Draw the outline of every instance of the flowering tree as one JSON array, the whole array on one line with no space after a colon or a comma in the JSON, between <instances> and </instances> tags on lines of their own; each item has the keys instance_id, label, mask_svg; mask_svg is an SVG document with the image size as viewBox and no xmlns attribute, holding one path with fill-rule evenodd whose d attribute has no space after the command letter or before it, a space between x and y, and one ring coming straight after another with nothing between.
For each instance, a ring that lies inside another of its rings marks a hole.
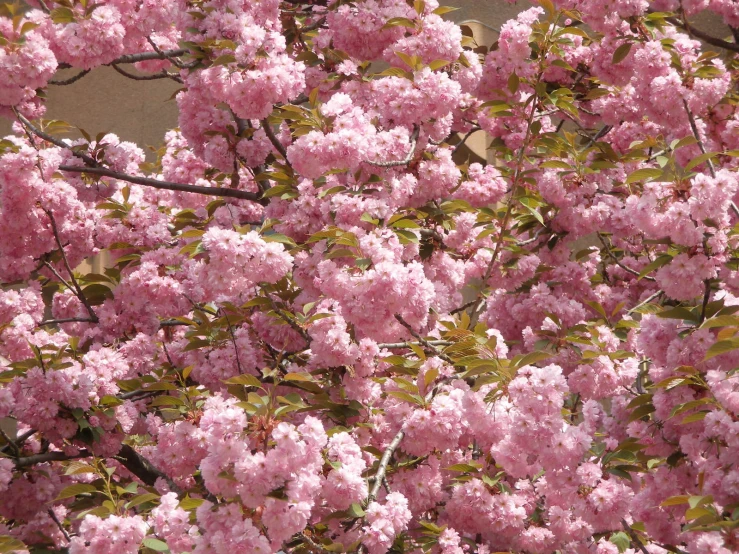
<instances>
[{"instance_id":1,"label":"flowering tree","mask_svg":"<svg viewBox=\"0 0 739 554\"><path fill-rule=\"evenodd\" d=\"M736 203L739 136L738 43L693 30L689 18L707 8L739 28L739 6L733 0L544 0L505 24L495 45L477 45L466 30L446 20L437 0L35 0L27 9L6 5L0 24L0 111L15 122L15 134L0 141L0 472L0 551L92 553L444 553L656 553L727 554L739 551L739 214ZM178 82L179 128L168 132L152 163L140 147L111 135L70 134L69 125L44 119L44 89L71 83L103 64L135 79L171 79ZM462 144L480 129L492 140L488 164L471 161ZM80 264L104 251L109 262L101 274ZM53 80L57 68L78 68L71 79ZM697 36L719 51L704 50Z\"/></svg>"}]
</instances>

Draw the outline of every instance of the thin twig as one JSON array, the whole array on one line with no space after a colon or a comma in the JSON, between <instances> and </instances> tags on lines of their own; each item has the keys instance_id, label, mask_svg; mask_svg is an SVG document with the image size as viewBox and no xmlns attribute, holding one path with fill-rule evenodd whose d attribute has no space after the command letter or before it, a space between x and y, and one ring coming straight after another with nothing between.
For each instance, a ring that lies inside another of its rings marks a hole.
<instances>
[{"instance_id":1,"label":"thin twig","mask_svg":"<svg viewBox=\"0 0 739 554\"><path fill-rule=\"evenodd\" d=\"M38 327L52 325L67 323L77 323L75 322L84 323L95 323L91 318L75 317L71 317L69 318L64 318L54 319L43 321L37 324ZM52 266L49 267L53 270Z\"/></svg>"},{"instance_id":2,"label":"thin twig","mask_svg":"<svg viewBox=\"0 0 739 554\"><path fill-rule=\"evenodd\" d=\"M72 84L87 75L92 70L88 69L87 70L83 70L74 76L67 79L61 80L50 80L49 83L51 85L64 86Z\"/></svg>"},{"instance_id":3,"label":"thin twig","mask_svg":"<svg viewBox=\"0 0 739 554\"><path fill-rule=\"evenodd\" d=\"M271 126L267 120L268 119L261 120L262 128L264 129L265 133L272 144L275 148L285 160L289 164L287 161L287 153L285 148L278 139L274 133Z\"/></svg>"},{"instance_id":4,"label":"thin twig","mask_svg":"<svg viewBox=\"0 0 739 554\"><path fill-rule=\"evenodd\" d=\"M413 132L410 137L410 147L407 154L403 160L387 162L366 161L368 164L379 167L395 167L408 165L411 161L415 152L420 129L419 125L415 125Z\"/></svg>"},{"instance_id":5,"label":"thin twig","mask_svg":"<svg viewBox=\"0 0 739 554\"><path fill-rule=\"evenodd\" d=\"M48 261L44 260L43 265L47 267L60 281L68 290L74 291L74 288Z\"/></svg>"},{"instance_id":6,"label":"thin twig","mask_svg":"<svg viewBox=\"0 0 739 554\"><path fill-rule=\"evenodd\" d=\"M480 127L474 127L464 135L464 137L458 143L454 145L452 152L452 154L456 153L458 149L462 147L471 135L478 131L482 130L481 129Z\"/></svg>"},{"instance_id":7,"label":"thin twig","mask_svg":"<svg viewBox=\"0 0 739 554\"><path fill-rule=\"evenodd\" d=\"M64 171L84 173L109 177L145 186L166 190L171 190L205 195L243 199L254 201L262 203L265 200L260 198L258 194L241 190L237 190L228 188L210 187L170 182L144 177L138 177L114 171L104 167L85 167L64 165L60 165L59 170Z\"/></svg>"},{"instance_id":8,"label":"thin twig","mask_svg":"<svg viewBox=\"0 0 739 554\"><path fill-rule=\"evenodd\" d=\"M51 211L44 209L44 211L50 219L52 229L55 239L60 251L64 265L70 277L70 279L79 299L83 304L94 324L100 321L89 303L75 277L72 269L68 261L58 230L55 219Z\"/></svg>"},{"instance_id":9,"label":"thin twig","mask_svg":"<svg viewBox=\"0 0 739 554\"><path fill-rule=\"evenodd\" d=\"M99 165L97 161L88 155L73 149L67 144L60 140L37 128L27 119L14 108L12 109L18 119L24 126L32 131L37 136L61 148L67 149L77 157L83 160L87 164L93 167L97 167Z\"/></svg>"},{"instance_id":10,"label":"thin twig","mask_svg":"<svg viewBox=\"0 0 739 554\"><path fill-rule=\"evenodd\" d=\"M418 343L408 342L399 342L395 343L380 343L376 346L381 349L391 349L410 348L412 344L415 345ZM425 341L425 344L436 347L437 346L449 346L455 343L450 341L440 340L432 340L430 341ZM419 342L418 344L424 344Z\"/></svg>"},{"instance_id":11,"label":"thin twig","mask_svg":"<svg viewBox=\"0 0 739 554\"><path fill-rule=\"evenodd\" d=\"M618 266L627 272L638 277L640 274L639 272L625 265L619 260L616 257L604 239L601 233L598 233L598 237L600 241L603 245L608 255L616 264ZM654 282L656 280L652 277L648 276L644 276L643 279Z\"/></svg>"},{"instance_id":12,"label":"thin twig","mask_svg":"<svg viewBox=\"0 0 739 554\"><path fill-rule=\"evenodd\" d=\"M665 20L685 30L690 34L700 39L709 44L735 52L739 52L739 44L728 42L722 39L713 36L698 29L693 28L687 21L682 21L676 17L666 17Z\"/></svg>"},{"instance_id":13,"label":"thin twig","mask_svg":"<svg viewBox=\"0 0 739 554\"><path fill-rule=\"evenodd\" d=\"M28 431L17 437L13 443L16 447L21 448L23 444L29 438L36 433L36 429L32 429ZM4 452L8 449L12 447L10 443L0 448L0 452Z\"/></svg>"},{"instance_id":14,"label":"thin twig","mask_svg":"<svg viewBox=\"0 0 739 554\"><path fill-rule=\"evenodd\" d=\"M71 538L69 534L61 523L52 509L48 509L47 513L57 526L61 532L68 543L71 542Z\"/></svg>"},{"instance_id":15,"label":"thin twig","mask_svg":"<svg viewBox=\"0 0 739 554\"><path fill-rule=\"evenodd\" d=\"M404 431L401 429L395 436L383 453L378 466L377 472L375 473L373 485L366 500L366 505L371 504L376 498L383 481L386 475L387 467L395 451L398 447L404 437Z\"/></svg>"},{"instance_id":16,"label":"thin twig","mask_svg":"<svg viewBox=\"0 0 739 554\"><path fill-rule=\"evenodd\" d=\"M124 55L112 61L111 64L120 64L137 63L143 61L162 59L166 59L171 62L173 58L187 54L189 50L185 49L161 50L153 46L156 52L147 52L135 54Z\"/></svg>"},{"instance_id":17,"label":"thin twig","mask_svg":"<svg viewBox=\"0 0 739 554\"><path fill-rule=\"evenodd\" d=\"M649 554L649 553L640 539L633 529L629 525L622 517L621 522L624 528L629 535L631 539L635 546L637 546L640 551L644 554Z\"/></svg>"},{"instance_id":18,"label":"thin twig","mask_svg":"<svg viewBox=\"0 0 739 554\"><path fill-rule=\"evenodd\" d=\"M172 75L167 72L163 70L159 73L152 74L148 75L135 75L126 71L121 68L116 64L111 64L111 67L117 72L125 77L133 80L142 81L155 80L167 78L174 80L182 84L182 80L176 75Z\"/></svg>"},{"instance_id":19,"label":"thin twig","mask_svg":"<svg viewBox=\"0 0 739 554\"><path fill-rule=\"evenodd\" d=\"M438 349L430 342L424 338L412 328L412 326L403 319L401 315L395 313L395 319L404 327L424 346L430 349L436 356L445 361L451 365L454 365L454 361L448 356L438 351Z\"/></svg>"},{"instance_id":20,"label":"thin twig","mask_svg":"<svg viewBox=\"0 0 739 554\"><path fill-rule=\"evenodd\" d=\"M69 454L59 451L47 452L14 459L15 468L21 468L43 463L54 461L66 461L74 459L90 457L92 454L88 451L83 449L76 454Z\"/></svg>"},{"instance_id":21,"label":"thin twig","mask_svg":"<svg viewBox=\"0 0 739 554\"><path fill-rule=\"evenodd\" d=\"M665 292L660 290L654 293L642 302L633 308L627 311L627 314L630 314L636 311L640 308L649 303L664 293Z\"/></svg>"},{"instance_id":22,"label":"thin twig","mask_svg":"<svg viewBox=\"0 0 739 554\"><path fill-rule=\"evenodd\" d=\"M272 307L276 314L292 328L301 335L304 340L309 343L312 341L312 338L304 328L300 326L297 322L293 320L277 306L272 298L268 298Z\"/></svg>"},{"instance_id":23,"label":"thin twig","mask_svg":"<svg viewBox=\"0 0 739 554\"><path fill-rule=\"evenodd\" d=\"M686 111L691 128L700 150L703 155L707 153L700 136L694 117L685 99L683 99L683 104ZM711 159L710 158L706 160L711 176L715 179L716 175L715 168Z\"/></svg>"},{"instance_id":24,"label":"thin twig","mask_svg":"<svg viewBox=\"0 0 739 554\"><path fill-rule=\"evenodd\" d=\"M4 430L0 426L0 436L7 442L7 446L12 450L13 450L16 457L20 456L20 450L18 446L13 439L11 439Z\"/></svg>"},{"instance_id":25,"label":"thin twig","mask_svg":"<svg viewBox=\"0 0 739 554\"><path fill-rule=\"evenodd\" d=\"M234 331L230 321L227 314L224 310L220 309L219 310L223 315L226 320L229 331L234 348L235 352L236 360L236 364L240 375L244 373L240 362L239 355L239 351L236 340Z\"/></svg>"}]
</instances>

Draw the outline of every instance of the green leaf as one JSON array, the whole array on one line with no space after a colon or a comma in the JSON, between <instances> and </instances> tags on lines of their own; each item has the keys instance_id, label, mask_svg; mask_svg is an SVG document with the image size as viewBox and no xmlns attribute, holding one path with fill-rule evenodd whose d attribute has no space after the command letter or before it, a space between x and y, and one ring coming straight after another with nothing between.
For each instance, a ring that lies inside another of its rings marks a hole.
<instances>
[{"instance_id":1,"label":"green leaf","mask_svg":"<svg viewBox=\"0 0 739 554\"><path fill-rule=\"evenodd\" d=\"M29 548L22 542L18 540L13 537L4 535L0 537L0 554L5 554L16 551L25 551Z\"/></svg>"},{"instance_id":2,"label":"green leaf","mask_svg":"<svg viewBox=\"0 0 739 554\"><path fill-rule=\"evenodd\" d=\"M688 503L691 509L701 505L713 503L713 495L706 495L704 496L689 496Z\"/></svg>"},{"instance_id":3,"label":"green leaf","mask_svg":"<svg viewBox=\"0 0 739 554\"><path fill-rule=\"evenodd\" d=\"M708 152L698 156L687 163L684 169L687 171L689 171L699 165L718 155L717 153L712 152Z\"/></svg>"},{"instance_id":4,"label":"green leaf","mask_svg":"<svg viewBox=\"0 0 739 554\"><path fill-rule=\"evenodd\" d=\"M722 327L739 326L739 316L731 315L721 315L704 321L700 328L711 328Z\"/></svg>"},{"instance_id":5,"label":"green leaf","mask_svg":"<svg viewBox=\"0 0 739 554\"><path fill-rule=\"evenodd\" d=\"M143 541L143 546L159 552L165 552L170 550L166 543L158 539L154 538L145 538Z\"/></svg>"},{"instance_id":6,"label":"green leaf","mask_svg":"<svg viewBox=\"0 0 739 554\"><path fill-rule=\"evenodd\" d=\"M520 80L517 74L514 71L509 77L507 85L509 90L512 94L516 93L518 89L520 84Z\"/></svg>"},{"instance_id":7,"label":"green leaf","mask_svg":"<svg viewBox=\"0 0 739 554\"><path fill-rule=\"evenodd\" d=\"M228 379L224 381L225 384L232 385L241 385L249 387L255 387L260 388L262 384L255 376L248 374L243 374Z\"/></svg>"},{"instance_id":8,"label":"green leaf","mask_svg":"<svg viewBox=\"0 0 739 554\"><path fill-rule=\"evenodd\" d=\"M703 361L706 361L715 357L722 354L735 350L739 348L739 337L729 339L720 341L713 344L707 351Z\"/></svg>"},{"instance_id":9,"label":"green leaf","mask_svg":"<svg viewBox=\"0 0 739 554\"><path fill-rule=\"evenodd\" d=\"M625 552L631 545L631 541L629 535L622 531L614 533L610 536L609 541L617 547L620 553Z\"/></svg>"},{"instance_id":10,"label":"green leaf","mask_svg":"<svg viewBox=\"0 0 739 554\"><path fill-rule=\"evenodd\" d=\"M429 65L429 68L433 71L440 69L452 63L447 60L439 59L440 60L436 60L432 61Z\"/></svg>"},{"instance_id":11,"label":"green leaf","mask_svg":"<svg viewBox=\"0 0 739 554\"><path fill-rule=\"evenodd\" d=\"M97 492L97 489L93 485L81 483L77 483L64 488L55 499L55 501L74 497L81 494Z\"/></svg>"},{"instance_id":12,"label":"green leaf","mask_svg":"<svg viewBox=\"0 0 739 554\"><path fill-rule=\"evenodd\" d=\"M134 498L126 504L126 509L130 509L132 508L153 500L157 500L161 497L157 494L153 493L145 493Z\"/></svg>"},{"instance_id":13,"label":"green leaf","mask_svg":"<svg viewBox=\"0 0 739 554\"><path fill-rule=\"evenodd\" d=\"M445 14L448 13L459 10L461 8L446 6L439 6L439 7L435 9L432 13L440 16Z\"/></svg>"},{"instance_id":14,"label":"green leaf","mask_svg":"<svg viewBox=\"0 0 739 554\"><path fill-rule=\"evenodd\" d=\"M617 64L624 60L629 53L633 43L627 42L618 47L614 52L612 59L612 64Z\"/></svg>"},{"instance_id":15,"label":"green leaf","mask_svg":"<svg viewBox=\"0 0 739 554\"><path fill-rule=\"evenodd\" d=\"M183 509L187 511L195 509L199 507L204 501L204 499L196 498L191 498L187 496L182 500L180 501L178 507Z\"/></svg>"},{"instance_id":16,"label":"green leaf","mask_svg":"<svg viewBox=\"0 0 739 554\"><path fill-rule=\"evenodd\" d=\"M680 505L688 503L689 496L685 495L680 495L674 496L668 498L659 505L663 507Z\"/></svg>"},{"instance_id":17,"label":"green leaf","mask_svg":"<svg viewBox=\"0 0 739 554\"><path fill-rule=\"evenodd\" d=\"M396 18L392 18L387 21L383 27L384 29L401 26L411 28L415 28L416 26L415 22L407 18L397 17Z\"/></svg>"},{"instance_id":18,"label":"green leaf","mask_svg":"<svg viewBox=\"0 0 739 554\"><path fill-rule=\"evenodd\" d=\"M360 518L365 516L365 512L360 504L356 503L352 503L347 512L351 517L356 518Z\"/></svg>"},{"instance_id":19,"label":"green leaf","mask_svg":"<svg viewBox=\"0 0 739 554\"><path fill-rule=\"evenodd\" d=\"M97 473L97 470L91 466L83 462L75 461L71 461L67 466L64 473L66 475L74 475L88 473Z\"/></svg>"},{"instance_id":20,"label":"green leaf","mask_svg":"<svg viewBox=\"0 0 739 554\"><path fill-rule=\"evenodd\" d=\"M525 355L520 358L514 358L515 362L514 365L517 369L523 367L527 365L531 365L540 361L550 358L553 354L548 352L540 351L535 351L529 353Z\"/></svg>"},{"instance_id":21,"label":"green leaf","mask_svg":"<svg viewBox=\"0 0 739 554\"><path fill-rule=\"evenodd\" d=\"M478 472L480 468L478 465L474 465L465 463L458 463L442 469L449 471L462 472Z\"/></svg>"},{"instance_id":22,"label":"green leaf","mask_svg":"<svg viewBox=\"0 0 739 554\"><path fill-rule=\"evenodd\" d=\"M667 264L672 261L672 256L668 254L664 254L659 256L652 262L643 268L640 273L637 280L640 280L646 276L653 271Z\"/></svg>"},{"instance_id":23,"label":"green leaf","mask_svg":"<svg viewBox=\"0 0 739 554\"><path fill-rule=\"evenodd\" d=\"M660 177L663 173L663 169L651 168L644 168L636 171L632 173L628 176L626 180L626 184L631 184L636 182L649 180L654 179Z\"/></svg>"},{"instance_id":24,"label":"green leaf","mask_svg":"<svg viewBox=\"0 0 739 554\"><path fill-rule=\"evenodd\" d=\"M169 396L158 396L152 400L151 405L155 407L162 406L184 406L185 404L183 400L177 397Z\"/></svg>"},{"instance_id":25,"label":"green leaf","mask_svg":"<svg viewBox=\"0 0 739 554\"><path fill-rule=\"evenodd\" d=\"M411 394L407 392L403 391L389 391L387 394L390 396L421 406L424 404L423 400L420 396Z\"/></svg>"},{"instance_id":26,"label":"green leaf","mask_svg":"<svg viewBox=\"0 0 739 554\"><path fill-rule=\"evenodd\" d=\"M51 10L50 14L51 20L55 23L60 24L73 23L75 19L73 11L69 8L65 7L59 7Z\"/></svg>"}]
</instances>

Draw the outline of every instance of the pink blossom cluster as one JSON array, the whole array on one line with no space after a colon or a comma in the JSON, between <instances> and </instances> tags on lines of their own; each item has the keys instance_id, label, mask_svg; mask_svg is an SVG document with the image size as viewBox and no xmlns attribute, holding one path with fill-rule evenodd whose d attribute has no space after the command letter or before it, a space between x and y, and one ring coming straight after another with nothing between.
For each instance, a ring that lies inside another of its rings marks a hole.
<instances>
[{"instance_id":1,"label":"pink blossom cluster","mask_svg":"<svg viewBox=\"0 0 739 554\"><path fill-rule=\"evenodd\" d=\"M707 11L736 27L737 3L719 0L556 0L526 9L502 25L495 44L476 44L437 1L113 0L101 4L32 1L21 16L7 6L0 17L0 111L13 120L13 131L0 144L0 551L219 553L320 552L462 554L739 552L739 239L739 122L736 42L703 31L692 19ZM44 119L47 89L84 76L103 64L177 82L178 124L152 154L119 135L94 129L67 139L61 123ZM483 137L483 151L468 145Z\"/></svg>"}]
</instances>

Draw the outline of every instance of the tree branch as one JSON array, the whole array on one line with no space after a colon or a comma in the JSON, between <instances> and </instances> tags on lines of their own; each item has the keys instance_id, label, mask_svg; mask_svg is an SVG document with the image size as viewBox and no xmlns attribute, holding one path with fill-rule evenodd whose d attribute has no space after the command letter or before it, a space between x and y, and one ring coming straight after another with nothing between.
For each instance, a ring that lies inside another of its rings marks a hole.
<instances>
[{"instance_id":1,"label":"tree branch","mask_svg":"<svg viewBox=\"0 0 739 554\"><path fill-rule=\"evenodd\" d=\"M59 170L63 171L83 173L109 177L136 184L166 190L171 190L213 196L243 199L264 203L265 199L260 198L258 194L241 190L227 188L213 187L208 187L195 185L176 183L144 177L139 177L126 174L115 171L102 167L85 167L64 165L60 165Z\"/></svg>"},{"instance_id":2,"label":"tree branch","mask_svg":"<svg viewBox=\"0 0 739 554\"><path fill-rule=\"evenodd\" d=\"M170 61L174 58L188 53L190 50L185 49L161 50L153 46L156 52L147 52L135 54L124 55L112 61L111 64L122 64L137 63L143 61L162 59L166 59Z\"/></svg>"},{"instance_id":3,"label":"tree branch","mask_svg":"<svg viewBox=\"0 0 739 554\"><path fill-rule=\"evenodd\" d=\"M177 82L182 83L182 80L176 75L172 75L168 73L164 70L158 73L147 75L135 75L126 71L121 68L116 64L111 64L111 67L117 72L125 77L133 80L142 81L155 80L168 78L176 81Z\"/></svg>"},{"instance_id":4,"label":"tree branch","mask_svg":"<svg viewBox=\"0 0 739 554\"><path fill-rule=\"evenodd\" d=\"M424 346L428 348L437 356L451 365L454 365L454 361L448 356L444 354L439 352L435 346L424 338L412 328L412 326L403 319L399 314L395 314L396 320L404 327Z\"/></svg>"},{"instance_id":5,"label":"tree branch","mask_svg":"<svg viewBox=\"0 0 739 554\"><path fill-rule=\"evenodd\" d=\"M26 128L31 130L37 136L61 148L69 150L77 157L83 160L87 164L93 167L97 167L99 165L97 161L88 155L74 150L68 145L62 141L42 131L36 127L13 107L14 113L18 119Z\"/></svg>"},{"instance_id":6,"label":"tree branch","mask_svg":"<svg viewBox=\"0 0 739 554\"><path fill-rule=\"evenodd\" d=\"M57 324L78 322L83 323L95 323L91 318L73 317L68 318L62 318L43 321L37 324L38 327L49 325L53 325Z\"/></svg>"},{"instance_id":7,"label":"tree branch","mask_svg":"<svg viewBox=\"0 0 739 554\"><path fill-rule=\"evenodd\" d=\"M692 35L700 39L709 44L734 52L739 52L739 44L729 42L713 36L698 29L693 28L687 21L683 21L676 17L665 17L666 20L674 25L687 31L689 35Z\"/></svg>"},{"instance_id":8,"label":"tree branch","mask_svg":"<svg viewBox=\"0 0 739 554\"><path fill-rule=\"evenodd\" d=\"M624 528L630 537L635 546L644 554L649 554L649 553L640 539L633 529L629 525L622 517L621 522Z\"/></svg>"},{"instance_id":9,"label":"tree branch","mask_svg":"<svg viewBox=\"0 0 739 554\"><path fill-rule=\"evenodd\" d=\"M688 117L688 118L692 132L697 141L697 143L702 154L706 154L706 150L701 139L694 117L685 99L683 99L683 104ZM709 158L706 162L708 166L710 174L714 178L716 177L715 168L711 159Z\"/></svg>"},{"instance_id":10,"label":"tree branch","mask_svg":"<svg viewBox=\"0 0 739 554\"><path fill-rule=\"evenodd\" d=\"M377 471L375 475L373 485L366 500L366 505L370 504L375 500L385 478L387 467L395 451L398 447L404 437L404 431L401 429L395 436L383 453L379 463Z\"/></svg>"},{"instance_id":11,"label":"tree branch","mask_svg":"<svg viewBox=\"0 0 739 554\"><path fill-rule=\"evenodd\" d=\"M411 345L417 343L409 342L398 342L396 343L380 343L376 346L381 349L389 349L410 348ZM425 341L425 345L436 346L449 346L454 343L450 341L440 340L432 340L430 341Z\"/></svg>"},{"instance_id":12,"label":"tree branch","mask_svg":"<svg viewBox=\"0 0 739 554\"><path fill-rule=\"evenodd\" d=\"M72 84L87 75L91 70L87 69L81 71L76 75L67 79L61 80L50 80L49 83L51 85L63 86Z\"/></svg>"},{"instance_id":13,"label":"tree branch","mask_svg":"<svg viewBox=\"0 0 739 554\"><path fill-rule=\"evenodd\" d=\"M285 148L280 142L274 133L271 126L265 118L261 123L266 135L274 147L286 161L289 164L287 160L287 153Z\"/></svg>"},{"instance_id":14,"label":"tree branch","mask_svg":"<svg viewBox=\"0 0 739 554\"><path fill-rule=\"evenodd\" d=\"M42 453L24 457L15 458L14 463L17 469L43 463L54 461L66 461L74 459L90 457L92 453L86 450L80 450L78 454L70 455L58 451Z\"/></svg>"},{"instance_id":15,"label":"tree branch","mask_svg":"<svg viewBox=\"0 0 739 554\"><path fill-rule=\"evenodd\" d=\"M74 275L73 271L68 261L58 230L55 220L51 211L44 209L45 214L46 213L50 220L53 233L61 254L63 262L68 273L74 289L79 299L82 303L87 311L93 323L97 323L99 320L91 305L90 305Z\"/></svg>"}]
</instances>

